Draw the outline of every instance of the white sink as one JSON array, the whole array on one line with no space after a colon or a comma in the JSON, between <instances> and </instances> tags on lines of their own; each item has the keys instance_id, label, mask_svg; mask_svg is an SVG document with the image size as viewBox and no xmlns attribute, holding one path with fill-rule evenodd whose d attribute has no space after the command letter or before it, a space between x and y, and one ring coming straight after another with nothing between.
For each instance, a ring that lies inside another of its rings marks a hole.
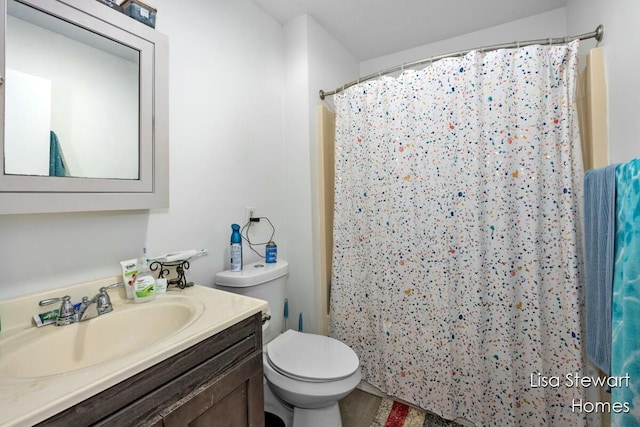
<instances>
[{"instance_id":1,"label":"white sink","mask_svg":"<svg viewBox=\"0 0 640 427\"><path fill-rule=\"evenodd\" d=\"M251 316L267 309L267 302L198 285L181 290L174 288L152 301L138 304L126 299L124 288L109 291L114 311L96 318L65 326L49 325L38 329L31 324L31 316L38 312L40 300L69 294L72 301L79 301L83 295L94 295L98 289L121 280L119 276L111 277L7 300L0 300L0 313L2 317L2 330L0 334L0 426L17 427L36 424L139 373Z\"/></svg>"},{"instance_id":2,"label":"white sink","mask_svg":"<svg viewBox=\"0 0 640 427\"><path fill-rule=\"evenodd\" d=\"M128 303L115 305L113 311L98 317L66 326L49 325L41 328L32 328L2 343L0 371L0 376L18 378L33 378L63 374L77 370L91 367L143 349L170 336L188 326L202 314L204 307L199 300L165 296L161 299L141 304Z\"/></svg>"}]
</instances>

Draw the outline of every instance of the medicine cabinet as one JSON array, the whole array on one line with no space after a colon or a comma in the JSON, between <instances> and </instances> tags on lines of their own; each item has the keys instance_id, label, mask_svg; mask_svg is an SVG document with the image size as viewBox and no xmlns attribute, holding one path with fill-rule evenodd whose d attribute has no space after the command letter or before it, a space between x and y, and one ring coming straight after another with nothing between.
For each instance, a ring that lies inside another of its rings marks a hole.
<instances>
[{"instance_id":1,"label":"medicine cabinet","mask_svg":"<svg viewBox=\"0 0 640 427\"><path fill-rule=\"evenodd\" d=\"M2 77L0 81L0 150L2 154L0 165L0 214L164 208L169 204L168 137L168 38L157 31L94 0L0 0L2 7L0 55Z\"/></svg>"}]
</instances>

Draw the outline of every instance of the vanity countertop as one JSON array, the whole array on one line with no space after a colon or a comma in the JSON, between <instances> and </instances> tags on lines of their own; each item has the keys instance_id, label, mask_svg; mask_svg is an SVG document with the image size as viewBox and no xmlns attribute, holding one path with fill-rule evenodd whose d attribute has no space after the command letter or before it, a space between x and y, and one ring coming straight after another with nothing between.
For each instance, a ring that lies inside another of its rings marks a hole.
<instances>
[{"instance_id":1,"label":"vanity countertop","mask_svg":"<svg viewBox=\"0 0 640 427\"><path fill-rule=\"evenodd\" d=\"M267 302L198 285L184 289L172 288L165 294L157 295L154 301L137 304L125 298L125 291L121 288L109 290L115 312L100 317L113 316L119 310L134 310L136 306L145 306L153 304L163 304L171 300L181 299L194 302L201 308L187 325L163 338L140 349L108 361L54 375L41 375L31 378L13 376L1 367L11 356L11 340L17 340L33 331L32 316L45 310L38 307L38 301L67 294L72 296L72 301L79 301L83 295L92 295L102 286L117 282L119 278L115 277L89 283L8 300L0 301L2 328L0 335L0 426L15 426L32 425L48 418L186 349L267 308ZM60 328L75 328L79 325L90 323L98 318L67 326L49 325L38 329L38 333L53 334ZM48 364L48 354L41 354L37 360L43 364ZM52 353L57 348L49 348ZM58 308L54 305L48 309Z\"/></svg>"}]
</instances>

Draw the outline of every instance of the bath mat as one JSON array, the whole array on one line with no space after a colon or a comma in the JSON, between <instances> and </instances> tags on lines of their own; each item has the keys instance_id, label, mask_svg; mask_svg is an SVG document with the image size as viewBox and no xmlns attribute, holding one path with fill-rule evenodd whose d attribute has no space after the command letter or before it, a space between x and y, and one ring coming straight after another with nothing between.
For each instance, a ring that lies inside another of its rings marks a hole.
<instances>
[{"instance_id":1,"label":"bath mat","mask_svg":"<svg viewBox=\"0 0 640 427\"><path fill-rule=\"evenodd\" d=\"M397 401L392 400L387 398L383 398L380 403L376 416L370 427L449 427L460 426L460 424L446 420L422 410L417 409Z\"/></svg>"}]
</instances>

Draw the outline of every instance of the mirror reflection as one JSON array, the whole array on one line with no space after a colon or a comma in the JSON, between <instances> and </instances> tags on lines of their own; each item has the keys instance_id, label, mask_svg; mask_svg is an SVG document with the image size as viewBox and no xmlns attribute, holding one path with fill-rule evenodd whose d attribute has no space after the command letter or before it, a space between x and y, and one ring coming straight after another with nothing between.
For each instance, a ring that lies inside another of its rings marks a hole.
<instances>
[{"instance_id":1,"label":"mirror reflection","mask_svg":"<svg viewBox=\"0 0 640 427\"><path fill-rule=\"evenodd\" d=\"M11 0L8 4L8 14L6 27L5 114L5 145L4 160L5 174L127 179L139 179L139 51L15 1Z\"/></svg>"}]
</instances>

